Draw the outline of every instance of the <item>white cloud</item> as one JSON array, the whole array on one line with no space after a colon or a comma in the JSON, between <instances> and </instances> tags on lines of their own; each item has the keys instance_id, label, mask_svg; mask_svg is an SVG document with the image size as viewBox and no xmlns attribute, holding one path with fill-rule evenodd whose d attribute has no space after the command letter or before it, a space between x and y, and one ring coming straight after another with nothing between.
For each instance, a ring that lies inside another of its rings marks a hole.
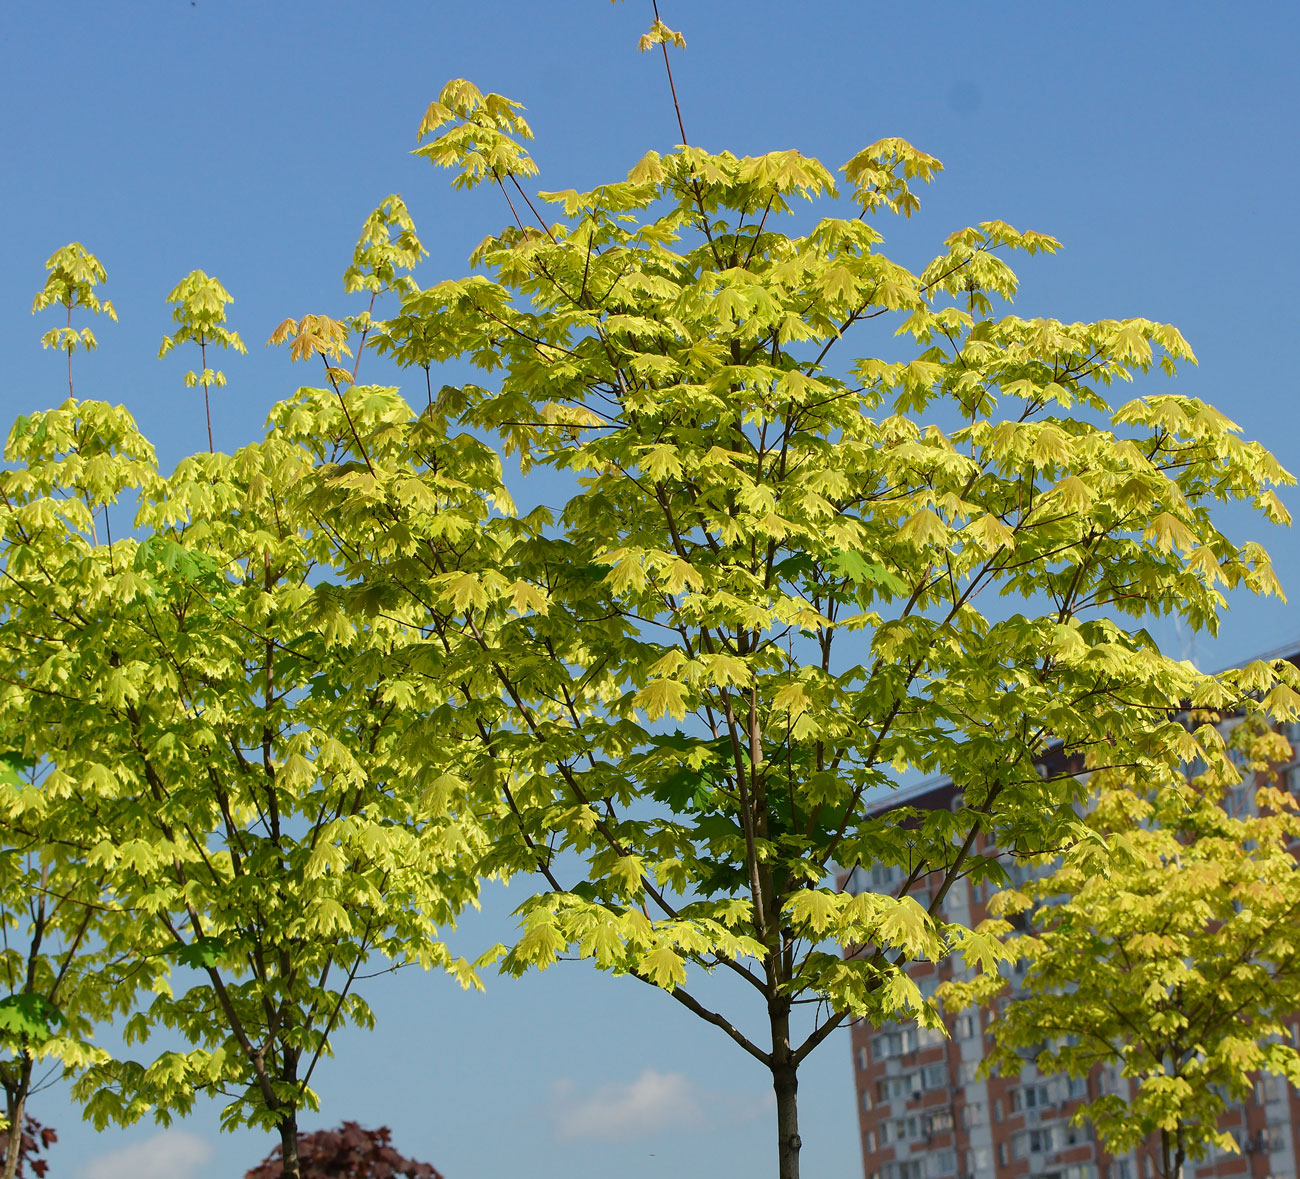
<instances>
[{"instance_id":1,"label":"white cloud","mask_svg":"<svg viewBox=\"0 0 1300 1179\"><path fill-rule=\"evenodd\" d=\"M764 1112L769 1103L765 1098L711 1093L700 1089L682 1073L662 1073L647 1067L632 1083L606 1082L585 1095L578 1095L572 1080L563 1080L553 1085L551 1112L556 1137L563 1141L587 1140L628 1141L670 1129L677 1131L736 1124L750 1120Z\"/></svg>"},{"instance_id":2,"label":"white cloud","mask_svg":"<svg viewBox=\"0 0 1300 1179\"><path fill-rule=\"evenodd\" d=\"M103 1155L87 1163L82 1170L82 1179L197 1179L200 1169L213 1155L212 1147L206 1140L183 1130L170 1129L161 1132L146 1140Z\"/></svg>"}]
</instances>

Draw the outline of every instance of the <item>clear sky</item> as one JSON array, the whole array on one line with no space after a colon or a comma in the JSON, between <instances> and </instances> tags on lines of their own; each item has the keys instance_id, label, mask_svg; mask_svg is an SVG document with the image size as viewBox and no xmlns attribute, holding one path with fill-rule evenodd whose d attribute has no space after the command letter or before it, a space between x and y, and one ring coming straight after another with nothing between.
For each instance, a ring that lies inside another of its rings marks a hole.
<instances>
[{"instance_id":1,"label":"clear sky","mask_svg":"<svg viewBox=\"0 0 1300 1179\"><path fill-rule=\"evenodd\" d=\"M268 409L298 382L285 355L261 345L284 316L359 311L340 284L363 217L390 191L404 194L431 255L418 277L423 285L464 273L470 248L506 220L491 192L452 193L445 175L409 154L422 111L448 78L462 76L527 104L543 189L586 188L621 176L647 149L669 150L679 139L660 60L634 48L651 17L649 0L478 0L474 3L206 0L10 1L0 24L0 89L5 157L0 193L8 230L0 239L0 419L54 404L65 395L60 359L37 342L56 317L27 314L50 252L73 239L100 255L121 323L97 325L100 352L77 362L78 394L126 402L169 465L205 443L200 398L180 383L189 358L154 359L169 320L163 296L194 267L219 277L236 299L229 316L251 353L222 360L230 383L213 412L218 449L232 450L257 435ZM794 146L835 168L875 138L900 134L947 165L907 229L887 224L886 252L915 267L954 229L994 216L1062 239L1064 252L1023 266L1019 311L1071 320L1140 315L1177 324L1202 361L1178 386L1217 405L1294 469L1300 468L1296 397L1296 112L1300 107L1300 6L1183 2L783 3L776 0L661 0L662 17L689 40L674 60L688 137L704 148L749 153ZM520 982L490 979L487 995L463 995L447 979L410 972L368 984L381 1023L373 1034L344 1033L318 1079L325 1109L307 1127L350 1119L393 1127L395 1146L458 1179L763 1176L774 1170L765 1073L725 1038L649 988L567 964ZM210 1106L161 1136L152 1124L94 1135L56 1089L37 1098L34 1113L60 1131L52 1173L72 1179L206 1179L240 1175L270 1148L263 1134L220 1135ZM818 1179L860 1174L848 1041L841 1033L822 1046L802 1072L804 1168ZM1212 668L1297 640L1300 624L1290 606L1241 602L1214 641L1153 627L1162 642ZM457 943L469 952L509 935L514 889L464 919ZM1242 535L1266 540L1287 588L1300 588L1300 561L1293 537L1234 516Z\"/></svg>"}]
</instances>

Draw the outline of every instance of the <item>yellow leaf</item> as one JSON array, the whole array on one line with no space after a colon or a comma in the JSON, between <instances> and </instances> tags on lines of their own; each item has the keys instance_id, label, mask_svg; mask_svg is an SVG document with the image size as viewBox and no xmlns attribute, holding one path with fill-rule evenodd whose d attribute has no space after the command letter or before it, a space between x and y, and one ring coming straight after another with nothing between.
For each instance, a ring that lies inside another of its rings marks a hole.
<instances>
[{"instance_id":1,"label":"yellow leaf","mask_svg":"<svg viewBox=\"0 0 1300 1179\"><path fill-rule=\"evenodd\" d=\"M657 985L670 992L685 982L686 976L684 961L671 947L663 946L648 953L641 963L641 972Z\"/></svg>"},{"instance_id":2,"label":"yellow leaf","mask_svg":"<svg viewBox=\"0 0 1300 1179\"><path fill-rule=\"evenodd\" d=\"M1058 482L1049 493L1060 507L1071 512L1082 512L1088 510L1095 498L1094 493L1078 475L1069 475Z\"/></svg>"},{"instance_id":3,"label":"yellow leaf","mask_svg":"<svg viewBox=\"0 0 1300 1179\"><path fill-rule=\"evenodd\" d=\"M537 587L523 580L516 580L509 588L511 609L521 615L531 611L544 616L548 611L548 603L545 593Z\"/></svg>"},{"instance_id":4,"label":"yellow leaf","mask_svg":"<svg viewBox=\"0 0 1300 1179\"><path fill-rule=\"evenodd\" d=\"M786 909L793 921L807 924L815 934L820 935L833 925L838 915L839 903L839 895L816 889L805 889L797 893L787 904Z\"/></svg>"},{"instance_id":5,"label":"yellow leaf","mask_svg":"<svg viewBox=\"0 0 1300 1179\"><path fill-rule=\"evenodd\" d=\"M808 711L813 705L802 684L795 683L787 685L778 691L773 700L772 707L775 712L788 714L791 718L795 718Z\"/></svg>"},{"instance_id":6,"label":"yellow leaf","mask_svg":"<svg viewBox=\"0 0 1300 1179\"><path fill-rule=\"evenodd\" d=\"M641 892L642 885L643 863L640 857L633 855L619 856L609 871L608 878L617 885L621 894L630 897L637 895Z\"/></svg>"},{"instance_id":7,"label":"yellow leaf","mask_svg":"<svg viewBox=\"0 0 1300 1179\"><path fill-rule=\"evenodd\" d=\"M899 539L909 542L918 547L924 547L930 544L943 544L947 542L948 528L936 513L930 509L926 508L915 513L904 521L897 534Z\"/></svg>"},{"instance_id":8,"label":"yellow leaf","mask_svg":"<svg viewBox=\"0 0 1300 1179\"><path fill-rule=\"evenodd\" d=\"M634 705L644 710L650 720L658 720L666 714L678 720L684 719L687 711L687 688L682 684L674 680L663 679L654 681L638 691L633 698Z\"/></svg>"},{"instance_id":9,"label":"yellow leaf","mask_svg":"<svg viewBox=\"0 0 1300 1179\"><path fill-rule=\"evenodd\" d=\"M528 929L515 948L514 955L522 961L544 968L552 963L558 954L567 948L567 941L552 925L539 923Z\"/></svg>"},{"instance_id":10,"label":"yellow leaf","mask_svg":"<svg viewBox=\"0 0 1300 1179\"><path fill-rule=\"evenodd\" d=\"M969 534L986 551L992 552L1002 548L1014 548L1015 536L1014 530L992 514L985 514L972 520L961 530L963 537Z\"/></svg>"},{"instance_id":11,"label":"yellow leaf","mask_svg":"<svg viewBox=\"0 0 1300 1179\"><path fill-rule=\"evenodd\" d=\"M487 594L478 578L469 572L451 576L446 583L446 592L451 598L455 610L481 609L487 605Z\"/></svg>"},{"instance_id":12,"label":"yellow leaf","mask_svg":"<svg viewBox=\"0 0 1300 1179\"><path fill-rule=\"evenodd\" d=\"M1162 512L1153 518L1144 532L1144 539L1154 540L1158 549L1168 554L1176 546L1185 552L1189 552L1196 547L1197 537L1184 523L1168 512Z\"/></svg>"},{"instance_id":13,"label":"yellow leaf","mask_svg":"<svg viewBox=\"0 0 1300 1179\"><path fill-rule=\"evenodd\" d=\"M752 683L752 675L749 666L743 659L723 654L709 656L702 656L699 660L711 682L722 687L730 685L745 687Z\"/></svg>"}]
</instances>

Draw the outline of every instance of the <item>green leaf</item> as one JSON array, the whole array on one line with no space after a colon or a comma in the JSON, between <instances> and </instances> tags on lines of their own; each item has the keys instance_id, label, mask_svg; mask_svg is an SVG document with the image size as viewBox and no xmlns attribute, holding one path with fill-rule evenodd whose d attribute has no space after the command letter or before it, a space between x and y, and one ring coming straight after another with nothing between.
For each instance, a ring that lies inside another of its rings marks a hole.
<instances>
[{"instance_id":1,"label":"green leaf","mask_svg":"<svg viewBox=\"0 0 1300 1179\"><path fill-rule=\"evenodd\" d=\"M219 966L229 951L229 946L224 938L210 936L202 936L190 943L173 946L171 951L181 965L195 969L204 970Z\"/></svg>"},{"instance_id":2,"label":"green leaf","mask_svg":"<svg viewBox=\"0 0 1300 1179\"><path fill-rule=\"evenodd\" d=\"M0 1030L24 1040L40 1043L52 1036L56 1028L65 1023L65 1018L58 1008L44 996L33 992L22 992L0 999Z\"/></svg>"}]
</instances>

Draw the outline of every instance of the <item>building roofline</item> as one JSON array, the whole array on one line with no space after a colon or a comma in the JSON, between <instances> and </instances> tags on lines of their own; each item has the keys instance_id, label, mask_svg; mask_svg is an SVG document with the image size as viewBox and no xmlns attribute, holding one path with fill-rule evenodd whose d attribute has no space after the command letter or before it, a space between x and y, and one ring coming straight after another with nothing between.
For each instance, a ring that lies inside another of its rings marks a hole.
<instances>
[{"instance_id":1,"label":"building roofline","mask_svg":"<svg viewBox=\"0 0 1300 1179\"><path fill-rule=\"evenodd\" d=\"M1265 661L1284 660L1300 666L1300 636L1277 647L1256 655L1245 661L1246 663ZM1234 662L1217 668L1208 674L1216 675L1242 666L1242 662Z\"/></svg>"},{"instance_id":2,"label":"building roofline","mask_svg":"<svg viewBox=\"0 0 1300 1179\"><path fill-rule=\"evenodd\" d=\"M921 796L955 786L950 775L935 775L912 784L891 789L871 804L872 813L880 813L908 803ZM1281 659L1300 666L1300 637L1271 650L1255 655L1245 662L1271 661ZM1216 675L1243 665L1240 661L1225 665L1207 674ZM1039 760L1046 760L1059 746L1059 742L1046 749Z\"/></svg>"}]
</instances>

